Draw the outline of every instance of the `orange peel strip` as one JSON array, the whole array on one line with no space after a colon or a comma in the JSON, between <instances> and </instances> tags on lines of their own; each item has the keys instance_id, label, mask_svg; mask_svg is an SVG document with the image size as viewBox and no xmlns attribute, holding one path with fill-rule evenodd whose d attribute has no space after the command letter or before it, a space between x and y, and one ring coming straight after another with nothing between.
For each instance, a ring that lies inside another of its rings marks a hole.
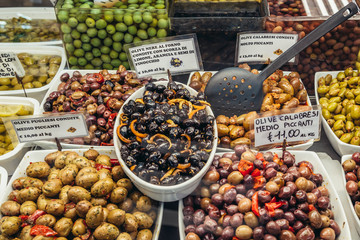
<instances>
[{"instance_id":1,"label":"orange peel strip","mask_svg":"<svg viewBox=\"0 0 360 240\"><path fill-rule=\"evenodd\" d=\"M160 182L164 180L164 179L168 177L174 172L175 168L172 168L168 171L161 177Z\"/></svg>"},{"instance_id":2,"label":"orange peel strip","mask_svg":"<svg viewBox=\"0 0 360 240\"><path fill-rule=\"evenodd\" d=\"M138 98L134 101L140 103L145 104L142 98Z\"/></svg>"},{"instance_id":3,"label":"orange peel strip","mask_svg":"<svg viewBox=\"0 0 360 240\"><path fill-rule=\"evenodd\" d=\"M187 140L187 144L186 149L189 149L191 146L191 137L189 135L185 134L181 134L181 136L184 136Z\"/></svg>"},{"instance_id":4,"label":"orange peel strip","mask_svg":"<svg viewBox=\"0 0 360 240\"><path fill-rule=\"evenodd\" d=\"M137 137L143 138L149 135L147 134L138 132L137 130L136 132L134 125L137 121L137 119L136 119L132 121L130 125L130 128L133 134Z\"/></svg>"},{"instance_id":5,"label":"orange peel strip","mask_svg":"<svg viewBox=\"0 0 360 240\"><path fill-rule=\"evenodd\" d=\"M180 169L186 169L190 167L192 165L189 163L185 164L178 164L177 168Z\"/></svg>"},{"instance_id":6,"label":"orange peel strip","mask_svg":"<svg viewBox=\"0 0 360 240\"><path fill-rule=\"evenodd\" d=\"M189 118L192 119L192 118L197 112L206 108L206 106L204 105L202 106L201 106L197 109L196 110L192 110L189 115Z\"/></svg>"},{"instance_id":7,"label":"orange peel strip","mask_svg":"<svg viewBox=\"0 0 360 240\"><path fill-rule=\"evenodd\" d=\"M135 169L137 165L134 165L129 168L131 169L129 170L134 171L134 169Z\"/></svg>"},{"instance_id":8,"label":"orange peel strip","mask_svg":"<svg viewBox=\"0 0 360 240\"><path fill-rule=\"evenodd\" d=\"M154 139L157 138L162 138L168 141L169 143L169 148L168 148L169 150L172 146L171 140L166 136L162 134L156 133L158 134L156 134L151 137L149 142L154 142Z\"/></svg>"},{"instance_id":9,"label":"orange peel strip","mask_svg":"<svg viewBox=\"0 0 360 240\"><path fill-rule=\"evenodd\" d=\"M132 141L126 138L120 134L120 129L121 127L126 125L127 124L122 124L118 126L117 131L116 131L118 136L120 140L126 143L130 143Z\"/></svg>"},{"instance_id":10,"label":"orange peel strip","mask_svg":"<svg viewBox=\"0 0 360 240\"><path fill-rule=\"evenodd\" d=\"M179 126L172 121L174 120L169 119L165 121L169 124L168 127L175 127Z\"/></svg>"}]
</instances>

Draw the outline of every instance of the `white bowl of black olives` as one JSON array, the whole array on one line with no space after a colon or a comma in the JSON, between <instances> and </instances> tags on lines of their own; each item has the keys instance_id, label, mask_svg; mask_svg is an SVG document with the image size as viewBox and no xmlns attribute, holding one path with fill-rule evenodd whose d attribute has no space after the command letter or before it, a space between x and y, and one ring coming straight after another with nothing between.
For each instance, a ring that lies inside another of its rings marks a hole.
<instances>
[{"instance_id":1,"label":"white bowl of black olives","mask_svg":"<svg viewBox=\"0 0 360 240\"><path fill-rule=\"evenodd\" d=\"M218 137L215 118L209 104L205 101L203 93L198 93L191 88L183 84L170 81L159 81L149 83L132 94L122 107L116 119L115 127L114 142L116 153L125 172L139 190L155 200L169 202L178 200L187 196L195 189L210 166L216 150Z\"/></svg>"}]
</instances>

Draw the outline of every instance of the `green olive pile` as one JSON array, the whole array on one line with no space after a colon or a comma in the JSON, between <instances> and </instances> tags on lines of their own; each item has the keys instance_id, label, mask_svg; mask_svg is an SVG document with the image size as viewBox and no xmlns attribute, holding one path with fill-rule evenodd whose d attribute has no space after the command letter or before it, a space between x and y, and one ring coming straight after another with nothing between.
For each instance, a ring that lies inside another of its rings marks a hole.
<instances>
[{"instance_id":1,"label":"green olive pile","mask_svg":"<svg viewBox=\"0 0 360 240\"><path fill-rule=\"evenodd\" d=\"M43 161L31 163L26 169L26 176L16 179L12 184L13 190L6 201L1 204L0 239L53 239L64 240L69 239L80 240L84 239L113 240L117 239L128 240L147 240L152 239L152 229L157 216L156 203L136 190L129 179L125 175L117 159L111 159L108 155L99 154L94 148L86 151L81 155L72 151L57 151L48 154Z\"/></svg>"},{"instance_id":2,"label":"green olive pile","mask_svg":"<svg viewBox=\"0 0 360 240\"><path fill-rule=\"evenodd\" d=\"M166 37L169 26L167 13L164 0L137 0L119 1L111 8L104 8L95 4L91 1L75 0L64 0L57 3L58 12L57 17L61 24L60 28L62 33L65 46L70 66L75 69L81 68L90 69L117 69L121 64L129 68L128 59L123 47L124 44L135 43L144 40Z\"/></svg>"},{"instance_id":3,"label":"green olive pile","mask_svg":"<svg viewBox=\"0 0 360 240\"><path fill-rule=\"evenodd\" d=\"M41 19L34 19L30 20L22 17L7 19L0 19L0 42L40 42L47 41L60 40L60 33L58 25L56 20Z\"/></svg>"},{"instance_id":4,"label":"green olive pile","mask_svg":"<svg viewBox=\"0 0 360 240\"><path fill-rule=\"evenodd\" d=\"M360 86L359 82L360 78L358 71L354 71L351 67L342 72L339 72L335 78L329 75L322 77L318 80L318 87L317 91L320 97L319 101L322 108L322 116L324 117L334 133L342 142L354 145L360 145Z\"/></svg>"},{"instance_id":5,"label":"green olive pile","mask_svg":"<svg viewBox=\"0 0 360 240\"><path fill-rule=\"evenodd\" d=\"M17 54L17 55L25 71L25 75L22 81L25 89L39 88L50 83L53 78L57 73L61 63L61 57L54 55L43 55L24 53ZM17 90L22 89L22 85L18 81L16 78L0 78L0 90Z\"/></svg>"}]
</instances>

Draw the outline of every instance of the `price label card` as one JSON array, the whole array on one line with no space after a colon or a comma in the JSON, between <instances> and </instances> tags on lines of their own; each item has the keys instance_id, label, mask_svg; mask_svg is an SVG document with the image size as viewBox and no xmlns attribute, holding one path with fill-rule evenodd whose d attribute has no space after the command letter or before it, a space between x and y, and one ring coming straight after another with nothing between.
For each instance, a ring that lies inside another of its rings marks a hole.
<instances>
[{"instance_id":1,"label":"price label card","mask_svg":"<svg viewBox=\"0 0 360 240\"><path fill-rule=\"evenodd\" d=\"M29 117L18 119L14 119L10 120L13 126L20 143L27 142L45 140L52 140L56 138L60 139L65 138L84 137L89 135L87 126L85 120L84 114L66 114L68 115L51 116Z\"/></svg>"},{"instance_id":2,"label":"price label card","mask_svg":"<svg viewBox=\"0 0 360 240\"><path fill-rule=\"evenodd\" d=\"M14 77L15 77L16 72L18 76L21 77L25 76L25 71L20 61L15 53L7 52L9 53L1 52L0 53L0 78L3 77L3 78Z\"/></svg>"},{"instance_id":3,"label":"price label card","mask_svg":"<svg viewBox=\"0 0 360 240\"><path fill-rule=\"evenodd\" d=\"M239 33L237 40L237 54L236 58L237 63L250 62L267 62L268 60L273 61L280 55L297 42L298 38L297 34L271 33L249 33L245 34ZM289 62L295 63L295 58L292 58Z\"/></svg>"},{"instance_id":4,"label":"price label card","mask_svg":"<svg viewBox=\"0 0 360 240\"><path fill-rule=\"evenodd\" d=\"M302 141L313 139L319 139L320 135L320 110L311 110L309 111L278 115L265 117L261 117L254 120L255 142L255 147L271 144L282 143L285 138L287 142Z\"/></svg>"},{"instance_id":5,"label":"price label card","mask_svg":"<svg viewBox=\"0 0 360 240\"><path fill-rule=\"evenodd\" d=\"M168 68L172 74L183 74L195 71L203 70L201 58L198 46L197 39L195 34L188 34L186 35L157 39L156 41L152 40L143 41L135 44L128 44L123 47L127 53L130 63L131 69L135 70L139 77L150 75L162 74L167 72Z\"/></svg>"},{"instance_id":6,"label":"price label card","mask_svg":"<svg viewBox=\"0 0 360 240\"><path fill-rule=\"evenodd\" d=\"M55 6L57 2L57 0L50 0L50 2L51 2L53 6Z\"/></svg>"}]
</instances>

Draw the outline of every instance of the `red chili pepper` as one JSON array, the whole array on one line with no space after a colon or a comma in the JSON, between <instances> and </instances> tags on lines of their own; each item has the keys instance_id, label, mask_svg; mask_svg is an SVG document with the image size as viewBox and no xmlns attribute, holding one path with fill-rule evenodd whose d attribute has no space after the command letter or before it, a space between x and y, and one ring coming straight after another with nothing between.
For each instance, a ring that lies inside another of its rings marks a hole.
<instances>
[{"instance_id":1,"label":"red chili pepper","mask_svg":"<svg viewBox=\"0 0 360 240\"><path fill-rule=\"evenodd\" d=\"M241 240L235 236L233 236L232 240Z\"/></svg>"},{"instance_id":2,"label":"red chili pepper","mask_svg":"<svg viewBox=\"0 0 360 240\"><path fill-rule=\"evenodd\" d=\"M72 202L65 204L64 211L65 212L66 212L76 207L76 204Z\"/></svg>"},{"instance_id":3,"label":"red chili pepper","mask_svg":"<svg viewBox=\"0 0 360 240\"><path fill-rule=\"evenodd\" d=\"M113 146L113 144L109 143L105 143L103 142L99 145L102 146Z\"/></svg>"},{"instance_id":4,"label":"red chili pepper","mask_svg":"<svg viewBox=\"0 0 360 240\"><path fill-rule=\"evenodd\" d=\"M110 97L107 101L106 104L107 110L108 108L111 112L112 108L110 105L111 105L115 102L118 101L114 98Z\"/></svg>"},{"instance_id":5,"label":"red chili pepper","mask_svg":"<svg viewBox=\"0 0 360 240\"><path fill-rule=\"evenodd\" d=\"M113 166L117 166L120 165L119 160L117 159L110 159L110 161Z\"/></svg>"},{"instance_id":6,"label":"red chili pepper","mask_svg":"<svg viewBox=\"0 0 360 240\"><path fill-rule=\"evenodd\" d=\"M81 240L88 240L89 239L91 235L91 231L88 229L87 228L87 233L83 235L80 236Z\"/></svg>"},{"instance_id":7,"label":"red chili pepper","mask_svg":"<svg viewBox=\"0 0 360 240\"><path fill-rule=\"evenodd\" d=\"M22 226L23 228L30 225L29 223L25 222L21 224L21 228Z\"/></svg>"},{"instance_id":8,"label":"red chili pepper","mask_svg":"<svg viewBox=\"0 0 360 240\"><path fill-rule=\"evenodd\" d=\"M245 160L241 159L243 160L240 160L238 167L238 169L244 177L245 175L246 177L246 175L251 173L253 170L253 163L249 161Z\"/></svg>"},{"instance_id":9,"label":"red chili pepper","mask_svg":"<svg viewBox=\"0 0 360 240\"><path fill-rule=\"evenodd\" d=\"M46 212L42 210L37 210L31 215L30 215L27 221L29 222L27 223L34 224L39 217L46 214Z\"/></svg>"},{"instance_id":10,"label":"red chili pepper","mask_svg":"<svg viewBox=\"0 0 360 240\"><path fill-rule=\"evenodd\" d=\"M252 197L252 210L255 215L259 217L260 216L259 211L258 195L258 192L255 192Z\"/></svg>"},{"instance_id":11,"label":"red chili pepper","mask_svg":"<svg viewBox=\"0 0 360 240\"><path fill-rule=\"evenodd\" d=\"M99 172L99 170L104 168L105 169L111 170L111 167L106 165L101 164L97 164L96 162L95 167Z\"/></svg>"},{"instance_id":12,"label":"red chili pepper","mask_svg":"<svg viewBox=\"0 0 360 240\"><path fill-rule=\"evenodd\" d=\"M291 227L290 225L288 230L294 233L295 233L295 231L292 226Z\"/></svg>"},{"instance_id":13,"label":"red chili pepper","mask_svg":"<svg viewBox=\"0 0 360 240\"><path fill-rule=\"evenodd\" d=\"M256 189L262 187L263 185L266 181L266 179L262 176L256 176L258 177L254 177L254 188Z\"/></svg>"},{"instance_id":14,"label":"red chili pepper","mask_svg":"<svg viewBox=\"0 0 360 240\"><path fill-rule=\"evenodd\" d=\"M263 161L263 166L264 170L265 168L268 163L267 161Z\"/></svg>"},{"instance_id":15,"label":"red chili pepper","mask_svg":"<svg viewBox=\"0 0 360 240\"><path fill-rule=\"evenodd\" d=\"M276 197L275 196L271 199L270 203L272 203L276 202Z\"/></svg>"},{"instance_id":16,"label":"red chili pepper","mask_svg":"<svg viewBox=\"0 0 360 240\"><path fill-rule=\"evenodd\" d=\"M113 128L114 127L114 123L116 119L117 113L112 113L108 118L108 123L110 128Z\"/></svg>"},{"instance_id":17,"label":"red chili pepper","mask_svg":"<svg viewBox=\"0 0 360 240\"><path fill-rule=\"evenodd\" d=\"M231 189L235 188L235 186L234 185L230 185L230 186L224 188L224 193Z\"/></svg>"},{"instance_id":18,"label":"red chili pepper","mask_svg":"<svg viewBox=\"0 0 360 240\"><path fill-rule=\"evenodd\" d=\"M283 204L284 206L284 202L280 202L282 201L279 202L265 203L265 208L269 213L270 216L273 217L275 216L275 209L277 209L281 207Z\"/></svg>"},{"instance_id":19,"label":"red chili pepper","mask_svg":"<svg viewBox=\"0 0 360 240\"><path fill-rule=\"evenodd\" d=\"M57 232L51 229L51 228L44 225L36 225L32 227L30 231L30 235L35 236L39 235L47 237L57 236Z\"/></svg>"},{"instance_id":20,"label":"red chili pepper","mask_svg":"<svg viewBox=\"0 0 360 240\"><path fill-rule=\"evenodd\" d=\"M93 75L96 80L99 84L102 84L104 81L104 77L99 73L94 73Z\"/></svg>"},{"instance_id":21,"label":"red chili pepper","mask_svg":"<svg viewBox=\"0 0 360 240\"><path fill-rule=\"evenodd\" d=\"M307 162L302 162L299 167L300 167L304 166L308 168L312 175L315 175L312 170L310 166Z\"/></svg>"},{"instance_id":22,"label":"red chili pepper","mask_svg":"<svg viewBox=\"0 0 360 240\"><path fill-rule=\"evenodd\" d=\"M265 161L265 160L262 153L260 152L259 151L256 155L256 159L263 161Z\"/></svg>"},{"instance_id":23,"label":"red chili pepper","mask_svg":"<svg viewBox=\"0 0 360 240\"><path fill-rule=\"evenodd\" d=\"M261 173L259 169L254 169L254 171L250 174L252 175L250 176L257 177L261 175Z\"/></svg>"},{"instance_id":24,"label":"red chili pepper","mask_svg":"<svg viewBox=\"0 0 360 240\"><path fill-rule=\"evenodd\" d=\"M77 101L73 100L71 96L69 96L70 101L75 105L80 105L83 101L84 103L84 98L81 98L81 99Z\"/></svg>"},{"instance_id":25,"label":"red chili pepper","mask_svg":"<svg viewBox=\"0 0 360 240\"><path fill-rule=\"evenodd\" d=\"M310 212L314 210L316 210L315 206L311 204L309 204L308 209L309 207L309 212Z\"/></svg>"},{"instance_id":26,"label":"red chili pepper","mask_svg":"<svg viewBox=\"0 0 360 240\"><path fill-rule=\"evenodd\" d=\"M19 216L20 218L23 222L27 220L28 220L29 216L27 215L21 215Z\"/></svg>"}]
</instances>

